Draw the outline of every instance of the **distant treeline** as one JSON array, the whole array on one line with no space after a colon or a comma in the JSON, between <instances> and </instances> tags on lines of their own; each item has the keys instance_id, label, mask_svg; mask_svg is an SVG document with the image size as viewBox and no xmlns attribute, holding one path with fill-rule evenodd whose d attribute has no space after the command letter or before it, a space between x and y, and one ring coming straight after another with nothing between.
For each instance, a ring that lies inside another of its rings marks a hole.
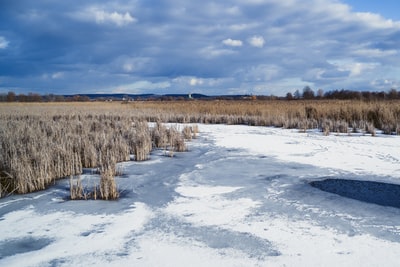
<instances>
[{"instance_id":1,"label":"distant treeline","mask_svg":"<svg viewBox=\"0 0 400 267\"><path fill-rule=\"evenodd\" d=\"M391 100L400 99L400 92L395 89L391 89L387 92L383 91L378 92L376 91L357 91L341 89L342 90L335 90L329 91L324 93L322 89L318 89L315 93L309 86L305 86L302 92L296 90L294 94L290 93L286 93L286 99L290 100L295 99L323 99L346 100L364 100L368 101L377 100Z\"/></svg>"},{"instance_id":2,"label":"distant treeline","mask_svg":"<svg viewBox=\"0 0 400 267\"><path fill-rule=\"evenodd\" d=\"M21 94L17 94L11 91L6 94L0 94L0 102L65 102L72 101L74 102L79 101L83 102L92 100L89 98L90 97L77 95L71 96L58 95L50 94L41 95L37 93Z\"/></svg>"},{"instance_id":3,"label":"distant treeline","mask_svg":"<svg viewBox=\"0 0 400 267\"><path fill-rule=\"evenodd\" d=\"M49 94L41 95L37 93L17 94L11 91L7 93L0 94L0 102L76 102L99 101L131 101L135 100L150 101L165 101L188 100L196 99L209 100L281 100L306 100L310 99L345 100L362 100L366 101L385 100L393 100L400 99L400 92L395 89L391 89L388 91L359 91L347 90L343 89L324 92L321 88L316 91L307 86L301 91L297 89L294 93L288 92L285 97L280 97L272 95L228 95L210 96L199 94L173 94L163 95L145 94L139 95L117 94L95 94L59 95Z\"/></svg>"}]
</instances>

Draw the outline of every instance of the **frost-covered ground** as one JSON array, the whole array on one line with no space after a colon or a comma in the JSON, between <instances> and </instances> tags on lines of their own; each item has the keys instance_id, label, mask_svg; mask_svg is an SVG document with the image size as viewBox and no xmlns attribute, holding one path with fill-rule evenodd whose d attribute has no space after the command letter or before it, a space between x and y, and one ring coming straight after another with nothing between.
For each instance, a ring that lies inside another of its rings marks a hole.
<instances>
[{"instance_id":1,"label":"frost-covered ground","mask_svg":"<svg viewBox=\"0 0 400 267\"><path fill-rule=\"evenodd\" d=\"M166 157L163 151L154 151L149 161L143 163L131 162L122 163L126 175L117 178L122 197L119 201L68 201L68 181L64 180L45 191L21 196L13 196L0 200L0 266L398 266L400 249L400 209L360 201L323 191L311 186L310 182L328 179L345 179L400 184L400 137L388 136L337 135L323 136L314 130L304 134L294 130L259 127L212 125L200 125L201 136L189 144L190 152L177 154L174 158ZM90 186L96 182L96 176L84 174L82 183ZM386 189L374 187L378 197L386 197ZM360 187L356 194L371 193ZM389 194L400 194L395 187Z\"/></svg>"}]
</instances>

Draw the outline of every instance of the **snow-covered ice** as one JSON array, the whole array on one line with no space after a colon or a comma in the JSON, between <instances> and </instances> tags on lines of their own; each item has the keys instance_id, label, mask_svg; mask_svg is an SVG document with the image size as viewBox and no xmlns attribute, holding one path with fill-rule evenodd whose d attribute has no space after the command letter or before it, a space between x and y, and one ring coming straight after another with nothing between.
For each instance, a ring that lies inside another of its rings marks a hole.
<instances>
[{"instance_id":1,"label":"snow-covered ice","mask_svg":"<svg viewBox=\"0 0 400 267\"><path fill-rule=\"evenodd\" d=\"M15 195L0 200L0 266L237 266L398 266L400 249L400 209L361 201L320 190L309 183L331 179L375 181L400 185L400 137L379 135L375 137L360 134L324 136L316 130L303 133L299 131L265 127L214 125L199 125L200 133L199 138L189 143L189 152L175 154L174 158L166 157L164 151L154 151L149 161L143 163L133 162L120 163L126 173L116 179L122 196L119 201L68 201L68 180L61 180L46 191L25 195ZM83 174L83 184L90 186L97 179L96 175Z\"/></svg>"}]
</instances>

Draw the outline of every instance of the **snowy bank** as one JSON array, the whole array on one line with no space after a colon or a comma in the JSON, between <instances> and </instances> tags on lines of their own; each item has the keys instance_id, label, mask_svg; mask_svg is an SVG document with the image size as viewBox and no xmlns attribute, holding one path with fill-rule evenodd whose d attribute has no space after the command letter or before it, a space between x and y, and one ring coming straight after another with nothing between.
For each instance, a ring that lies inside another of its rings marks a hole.
<instances>
[{"instance_id":1,"label":"snowy bank","mask_svg":"<svg viewBox=\"0 0 400 267\"><path fill-rule=\"evenodd\" d=\"M0 266L182 266L397 266L400 247L400 209L364 202L320 190L310 185L314 181L320 181L328 178L379 181L400 184L400 137L385 136L337 135L324 136L316 131L301 134L297 131L262 127L211 125L200 125L200 137L189 144L189 152L176 154L174 158L166 157L163 150L154 151L148 162L123 162L124 175L116 179L123 196L117 201L68 201L68 180L60 181L46 191L8 197L0 200ZM83 184L91 184L96 175L84 174L82 178Z\"/></svg>"}]
</instances>

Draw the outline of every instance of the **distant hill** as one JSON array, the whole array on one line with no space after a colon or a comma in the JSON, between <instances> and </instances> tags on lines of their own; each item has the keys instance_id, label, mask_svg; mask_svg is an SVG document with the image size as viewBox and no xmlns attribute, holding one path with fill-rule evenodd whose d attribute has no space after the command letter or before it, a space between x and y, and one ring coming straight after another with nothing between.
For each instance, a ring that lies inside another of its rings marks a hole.
<instances>
[{"instance_id":1,"label":"distant hill","mask_svg":"<svg viewBox=\"0 0 400 267\"><path fill-rule=\"evenodd\" d=\"M91 99L92 100L108 100L106 99L115 100L132 99L146 99L151 98L155 96L154 94L75 94L73 95L64 95L64 97L71 98L79 96L80 97L87 97Z\"/></svg>"},{"instance_id":2,"label":"distant hill","mask_svg":"<svg viewBox=\"0 0 400 267\"><path fill-rule=\"evenodd\" d=\"M128 100L171 100L194 99L210 99L208 100L217 99L243 99L250 96L244 95L230 95L222 96L224 95L214 96L209 96L202 94L192 93L194 94L167 94L163 95L153 94L84 94L66 95L62 95L67 98L86 97L92 100L113 100L117 101Z\"/></svg>"}]
</instances>

